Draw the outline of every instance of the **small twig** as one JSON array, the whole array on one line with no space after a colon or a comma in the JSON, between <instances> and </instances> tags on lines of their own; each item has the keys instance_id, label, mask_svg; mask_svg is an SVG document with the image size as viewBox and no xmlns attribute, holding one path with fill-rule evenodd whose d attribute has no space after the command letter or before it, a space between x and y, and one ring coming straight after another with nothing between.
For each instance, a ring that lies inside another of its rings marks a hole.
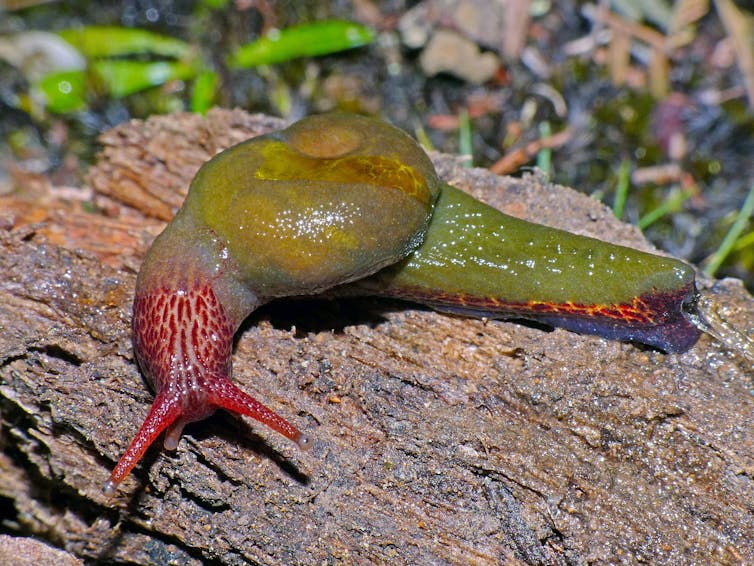
<instances>
[{"instance_id":1,"label":"small twig","mask_svg":"<svg viewBox=\"0 0 754 566\"><path fill-rule=\"evenodd\" d=\"M526 144L524 147L509 152L491 166L489 170L499 175L512 173L535 157L540 150L545 149L553 149L562 146L570 140L573 134L573 129L569 127L561 131L550 136L544 137Z\"/></svg>"},{"instance_id":2,"label":"small twig","mask_svg":"<svg viewBox=\"0 0 754 566\"><path fill-rule=\"evenodd\" d=\"M751 34L752 26L749 19L729 0L715 0L715 4L723 24L733 43L739 68L742 72L750 107L754 107L754 49L751 43Z\"/></svg>"}]
</instances>

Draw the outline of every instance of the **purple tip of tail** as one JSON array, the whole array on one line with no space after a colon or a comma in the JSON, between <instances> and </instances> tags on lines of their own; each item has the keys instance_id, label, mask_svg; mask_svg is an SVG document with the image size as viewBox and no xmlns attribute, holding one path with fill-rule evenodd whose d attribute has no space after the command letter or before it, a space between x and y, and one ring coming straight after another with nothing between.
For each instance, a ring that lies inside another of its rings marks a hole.
<instances>
[{"instance_id":1,"label":"purple tip of tail","mask_svg":"<svg viewBox=\"0 0 754 566\"><path fill-rule=\"evenodd\" d=\"M682 353L690 349L697 341L702 333L701 329L693 323L693 314L697 309L698 291L693 283L675 291L650 293L637 298L645 317L627 318L608 316L576 316L564 314L543 313L535 318L546 324L580 333L596 335L609 339L634 342L650 346L670 354Z\"/></svg>"}]
</instances>

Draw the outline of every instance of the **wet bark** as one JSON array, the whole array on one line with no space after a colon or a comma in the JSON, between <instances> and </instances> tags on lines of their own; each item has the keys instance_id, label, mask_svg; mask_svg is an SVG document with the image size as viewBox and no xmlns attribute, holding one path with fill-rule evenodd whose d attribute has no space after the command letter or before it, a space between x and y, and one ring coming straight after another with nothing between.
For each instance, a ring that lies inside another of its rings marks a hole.
<instances>
[{"instance_id":1,"label":"wet bark","mask_svg":"<svg viewBox=\"0 0 754 566\"><path fill-rule=\"evenodd\" d=\"M222 413L188 427L177 451L168 454L156 446L110 501L99 490L148 411L152 395L134 363L130 345L130 305L137 268L149 244L178 206L198 165L223 147L279 125L275 119L216 109L206 118L180 114L125 124L102 135L103 151L84 188L65 189L41 183L31 199L22 193L0 200L0 410L2 419L0 489L4 532L45 540L83 560L147 564L216 562L225 564L406 563L495 564L506 561L530 564L754 562L754 404L751 363L705 336L686 354L667 355L628 344L508 322L486 322L439 314L407 304L367 299L280 301L256 312L237 336L233 379L313 437L313 448L306 453L267 430ZM650 249L636 229L617 221L605 207L584 196L531 175L518 180L460 168L450 156L433 156L443 178L511 214L643 249ZM754 304L736 280L702 283L732 325L747 331L754 327Z\"/></svg>"}]
</instances>

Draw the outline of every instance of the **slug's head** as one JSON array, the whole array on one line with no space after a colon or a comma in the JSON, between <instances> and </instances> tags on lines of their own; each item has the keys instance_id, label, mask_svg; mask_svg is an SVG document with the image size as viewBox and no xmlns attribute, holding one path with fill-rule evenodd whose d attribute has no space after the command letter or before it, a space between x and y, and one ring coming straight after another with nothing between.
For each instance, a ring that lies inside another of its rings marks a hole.
<instances>
[{"instance_id":1,"label":"slug's head","mask_svg":"<svg viewBox=\"0 0 754 566\"><path fill-rule=\"evenodd\" d=\"M255 138L224 151L205 164L194 179L183 211L226 243L245 285L260 298L313 293L366 276L408 255L423 239L440 186L432 164L418 145L403 132L381 121L354 115L322 115L304 119L284 130Z\"/></svg>"}]
</instances>

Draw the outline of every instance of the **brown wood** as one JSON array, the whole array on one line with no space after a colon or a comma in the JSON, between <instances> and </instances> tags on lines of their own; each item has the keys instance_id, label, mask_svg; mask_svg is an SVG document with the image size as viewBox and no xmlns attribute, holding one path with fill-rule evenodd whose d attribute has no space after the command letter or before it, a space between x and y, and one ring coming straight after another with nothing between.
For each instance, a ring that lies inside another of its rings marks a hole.
<instances>
[{"instance_id":1,"label":"brown wood","mask_svg":"<svg viewBox=\"0 0 754 566\"><path fill-rule=\"evenodd\" d=\"M180 203L190 177L204 160L225 146L280 124L276 119L217 109L204 118L178 114L123 125L102 135L103 152L88 178L99 208L93 212L61 188L48 186L32 200L20 194L0 199L0 409L2 413L0 484L5 532L36 536L86 561L198 564L445 563L453 564L688 563L754 563L754 404L751 363L705 336L684 355L666 355L627 344L515 324L457 318L398 303L373 300L281 301L255 313L239 335L233 363L236 381L315 438L307 453L267 430L223 413L189 427L175 453L153 449L111 501L99 489L147 413L152 396L132 359L129 324L135 273L148 245ZM457 167L453 157L435 155L442 177L511 214L641 248L649 248L636 229L616 221L608 209L586 197L533 176L515 179ZM750 332L754 325L754 304L736 280L702 285L732 324Z\"/></svg>"}]
</instances>

